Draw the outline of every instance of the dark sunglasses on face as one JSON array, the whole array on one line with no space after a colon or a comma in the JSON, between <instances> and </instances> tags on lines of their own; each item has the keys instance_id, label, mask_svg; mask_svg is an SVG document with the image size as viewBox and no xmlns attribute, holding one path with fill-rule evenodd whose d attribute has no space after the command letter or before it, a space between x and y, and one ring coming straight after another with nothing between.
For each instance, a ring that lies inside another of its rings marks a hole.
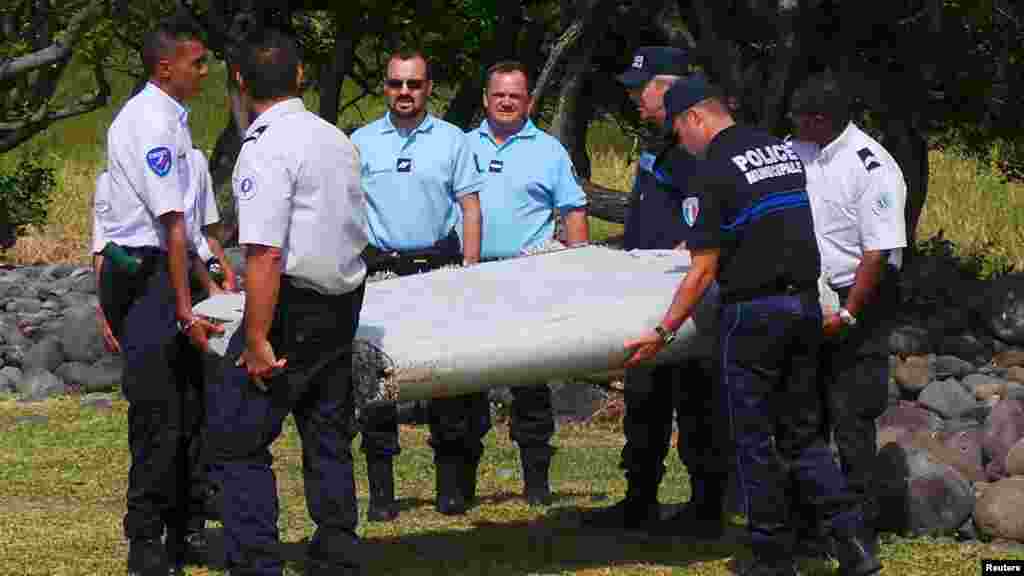
<instances>
[{"instance_id":1,"label":"dark sunglasses on face","mask_svg":"<svg viewBox=\"0 0 1024 576\"><path fill-rule=\"evenodd\" d=\"M402 88L403 84L405 85L408 90L413 91L422 89L425 85L426 81L422 79L386 79L385 84L388 88L397 90Z\"/></svg>"}]
</instances>

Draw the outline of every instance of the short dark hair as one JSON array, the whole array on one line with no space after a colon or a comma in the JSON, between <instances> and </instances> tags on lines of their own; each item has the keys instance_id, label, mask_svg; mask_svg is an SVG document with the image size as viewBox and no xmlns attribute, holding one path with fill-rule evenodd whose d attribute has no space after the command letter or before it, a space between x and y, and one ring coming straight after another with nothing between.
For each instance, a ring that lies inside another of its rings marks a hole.
<instances>
[{"instance_id":1,"label":"short dark hair","mask_svg":"<svg viewBox=\"0 0 1024 576\"><path fill-rule=\"evenodd\" d=\"M190 40L202 41L202 30L192 17L180 12L160 20L154 28L144 36L141 54L142 62L147 76L152 76L160 59L173 55L178 42Z\"/></svg>"},{"instance_id":2,"label":"short dark hair","mask_svg":"<svg viewBox=\"0 0 1024 576\"><path fill-rule=\"evenodd\" d=\"M834 127L843 127L851 119L850 100L845 94L839 81L829 70L810 78L793 93L790 103L790 111L794 114L821 114L830 118Z\"/></svg>"},{"instance_id":3,"label":"short dark hair","mask_svg":"<svg viewBox=\"0 0 1024 576\"><path fill-rule=\"evenodd\" d=\"M247 90L254 100L263 101L298 95L299 91L297 72L300 62L299 48L294 38L277 29L268 27L255 30L246 36L239 54L239 71L246 84Z\"/></svg>"},{"instance_id":4,"label":"short dark hair","mask_svg":"<svg viewBox=\"0 0 1024 576\"><path fill-rule=\"evenodd\" d=\"M490 82L493 76L497 74L522 73L526 79L527 87L528 92L532 88L530 84L531 80L530 72L526 66L522 62L514 60L503 60L492 65L486 70L485 81L485 88Z\"/></svg>"},{"instance_id":5,"label":"short dark hair","mask_svg":"<svg viewBox=\"0 0 1024 576\"><path fill-rule=\"evenodd\" d=\"M425 80L432 80L432 68L430 60L427 58L421 50L412 48L404 48L394 52L389 56L388 63L392 60L401 60L406 61L416 59L418 58L423 60L425 64ZM385 68L385 75L387 75L387 71Z\"/></svg>"}]
</instances>

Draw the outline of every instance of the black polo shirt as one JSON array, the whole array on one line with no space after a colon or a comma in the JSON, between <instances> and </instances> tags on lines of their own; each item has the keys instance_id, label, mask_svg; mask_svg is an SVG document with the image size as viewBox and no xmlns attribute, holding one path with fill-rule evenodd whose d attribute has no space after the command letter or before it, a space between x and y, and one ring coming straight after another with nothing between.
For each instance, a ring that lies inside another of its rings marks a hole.
<instances>
[{"instance_id":1,"label":"black polo shirt","mask_svg":"<svg viewBox=\"0 0 1024 576\"><path fill-rule=\"evenodd\" d=\"M680 243L689 239L692 229L683 222L681 206L684 198L688 195L689 181L696 168L695 157L664 139L657 146L642 153L638 165L629 212L624 231L624 249L673 249Z\"/></svg>"},{"instance_id":2,"label":"black polo shirt","mask_svg":"<svg viewBox=\"0 0 1024 576\"><path fill-rule=\"evenodd\" d=\"M687 243L691 249L720 248L718 280L723 303L734 302L782 292L788 287L815 288L820 271L820 259L815 237L803 165L788 144L766 132L740 126L733 126L717 134L707 149L705 160L699 162L694 188L698 193L683 201L684 214L695 222L694 235Z\"/></svg>"}]
</instances>

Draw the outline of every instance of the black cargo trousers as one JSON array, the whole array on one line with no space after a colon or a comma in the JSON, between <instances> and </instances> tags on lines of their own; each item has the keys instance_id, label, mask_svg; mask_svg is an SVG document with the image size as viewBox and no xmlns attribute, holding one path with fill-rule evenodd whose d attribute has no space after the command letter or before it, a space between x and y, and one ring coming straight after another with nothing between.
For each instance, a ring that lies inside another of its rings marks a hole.
<instances>
[{"instance_id":1,"label":"black cargo trousers","mask_svg":"<svg viewBox=\"0 0 1024 576\"><path fill-rule=\"evenodd\" d=\"M174 564L185 551L179 547L191 517L202 515L203 499L191 489L205 473L200 459L200 431L203 419L203 366L201 354L177 328L174 292L171 283L166 252L153 247L135 248L125 247L126 251L142 263L135 273L119 267L107 257L101 269L100 301L115 336L120 341L123 355L122 392L129 403L128 426L131 465L129 473L124 531L128 540L149 540L161 538L166 529L169 559Z\"/></svg>"}]
</instances>

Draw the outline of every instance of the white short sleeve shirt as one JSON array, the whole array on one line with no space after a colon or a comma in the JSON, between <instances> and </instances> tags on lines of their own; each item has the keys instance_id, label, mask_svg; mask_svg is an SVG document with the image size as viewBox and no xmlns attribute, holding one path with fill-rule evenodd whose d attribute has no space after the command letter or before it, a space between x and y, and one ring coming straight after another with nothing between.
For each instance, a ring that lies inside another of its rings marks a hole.
<instances>
[{"instance_id":1,"label":"white short sleeve shirt","mask_svg":"<svg viewBox=\"0 0 1024 576\"><path fill-rule=\"evenodd\" d=\"M808 190L821 257L823 274L834 288L845 288L854 283L857 268L865 251L890 251L890 263L900 267L903 248L907 246L904 212L907 191L902 172L893 157L874 139L851 122L836 139L820 150L810 147L794 146L806 166Z\"/></svg>"},{"instance_id":2,"label":"white short sleeve shirt","mask_svg":"<svg viewBox=\"0 0 1024 576\"><path fill-rule=\"evenodd\" d=\"M166 249L164 230L158 219L161 215L171 212L184 213L186 192L189 186L190 172L188 156L192 143L187 121L187 109L152 83L126 102L111 124L107 134L107 169L110 180L110 217L104 220L104 237L123 246L151 246Z\"/></svg>"},{"instance_id":3,"label":"white short sleeve shirt","mask_svg":"<svg viewBox=\"0 0 1024 576\"><path fill-rule=\"evenodd\" d=\"M185 200L185 217L190 247L204 263L215 256L208 244L204 228L219 221L219 215L206 157L202 150L192 149L189 154L191 174Z\"/></svg>"},{"instance_id":4,"label":"white short sleeve shirt","mask_svg":"<svg viewBox=\"0 0 1024 576\"><path fill-rule=\"evenodd\" d=\"M254 244L281 248L283 253L283 273L312 288L327 294L342 294L357 288L365 279L366 267L360 255L367 244L365 202L360 182L359 154L350 140L336 127L307 111L300 99L294 98L276 104L262 113L248 129L232 177L232 188L238 208L239 228L239 244Z\"/></svg>"}]
</instances>

